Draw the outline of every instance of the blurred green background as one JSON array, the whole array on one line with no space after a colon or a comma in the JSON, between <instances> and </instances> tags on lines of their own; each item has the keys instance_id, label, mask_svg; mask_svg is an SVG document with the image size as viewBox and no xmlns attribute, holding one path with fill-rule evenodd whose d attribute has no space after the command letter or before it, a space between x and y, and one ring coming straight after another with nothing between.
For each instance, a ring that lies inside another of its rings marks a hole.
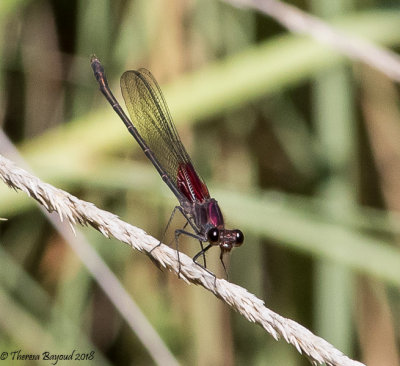
<instances>
[{"instance_id":1,"label":"blurred green background","mask_svg":"<svg viewBox=\"0 0 400 366\"><path fill-rule=\"evenodd\" d=\"M228 226L243 230L246 243L229 257L230 280L249 289L265 301L267 306L280 314L296 320L349 355L372 365L398 365L400 286L400 142L399 86L378 72L361 63L353 62L309 38L290 34L269 17L214 0L91 0L58 1L0 0L0 120L4 131L39 178L113 213L160 239L176 201L98 90L88 59L94 52L104 64L111 86L120 102L119 77L124 70L145 67L151 70L161 85L184 144L223 211ZM0 224L0 351L29 353L56 352L96 352L94 364L153 364L152 350L146 350L82 263L35 205L33 200L0 184L0 216L9 220ZM188 286L169 273L159 271L147 257L114 240L108 240L92 229L81 229L87 239L107 263L176 358L182 364L215 365L308 365L308 361L291 346L276 341L259 327L249 323L200 287ZM327 20L344 31L400 51L400 3L391 0L345 1L290 1L293 5ZM223 276L218 249L208 252L209 269ZM196 241L184 239L179 247L190 256L199 249ZM1 153L13 159L2 138ZM172 226L177 227L184 221L175 220Z\"/></svg>"}]
</instances>

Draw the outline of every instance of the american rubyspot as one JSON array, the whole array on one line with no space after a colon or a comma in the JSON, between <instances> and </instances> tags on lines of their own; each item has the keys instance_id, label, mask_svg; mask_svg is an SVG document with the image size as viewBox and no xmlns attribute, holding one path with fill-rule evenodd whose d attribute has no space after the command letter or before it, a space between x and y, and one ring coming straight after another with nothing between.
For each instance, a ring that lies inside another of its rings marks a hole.
<instances>
[{"instance_id":1,"label":"american rubyspot","mask_svg":"<svg viewBox=\"0 0 400 366\"><path fill-rule=\"evenodd\" d=\"M101 91L156 169L161 177L178 199L180 205L175 207L167 226L168 227L176 211L179 210L187 221L182 229L175 230L175 241L177 248L179 236L183 234L199 240L202 250L193 257L193 261L199 265L196 261L199 256L203 255L205 268L206 264L204 254L213 246L220 246L220 259L226 273L225 265L223 261L223 254L231 251L232 247L238 247L243 243L244 235L240 230L230 230L225 228L223 216L216 200L211 198L206 185L197 173L192 162L181 141L160 88L154 77L148 70L144 69L126 71L121 77L121 90L129 113L135 125L129 119L109 88L104 69L97 57L93 55L91 59L91 66ZM188 224L193 228L194 234L184 230ZM207 246L203 248L203 242L209 242Z\"/></svg>"}]
</instances>

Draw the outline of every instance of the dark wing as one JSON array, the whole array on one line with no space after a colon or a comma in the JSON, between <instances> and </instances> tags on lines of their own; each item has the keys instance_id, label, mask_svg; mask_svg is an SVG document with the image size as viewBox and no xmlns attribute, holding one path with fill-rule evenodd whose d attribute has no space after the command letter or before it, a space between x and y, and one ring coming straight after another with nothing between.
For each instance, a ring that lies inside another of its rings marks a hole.
<instances>
[{"instance_id":1,"label":"dark wing","mask_svg":"<svg viewBox=\"0 0 400 366\"><path fill-rule=\"evenodd\" d=\"M125 102L133 123L144 141L153 152L154 155L177 188L187 198L191 201L197 201L201 202L210 197L206 185L196 172L190 158L183 145L171 117L168 107L158 84L150 72L145 69L136 70L126 71L121 77L121 89Z\"/></svg>"}]
</instances>

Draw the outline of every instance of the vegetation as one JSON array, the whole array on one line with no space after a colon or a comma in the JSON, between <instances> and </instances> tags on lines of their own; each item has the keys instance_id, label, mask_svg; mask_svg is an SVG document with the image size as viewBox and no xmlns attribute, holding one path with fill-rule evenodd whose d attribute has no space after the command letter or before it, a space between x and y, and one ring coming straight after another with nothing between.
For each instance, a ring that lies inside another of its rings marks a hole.
<instances>
[{"instance_id":1,"label":"vegetation","mask_svg":"<svg viewBox=\"0 0 400 366\"><path fill-rule=\"evenodd\" d=\"M350 356L371 365L398 364L400 287L399 214L400 123L398 86L379 72L305 36L294 35L263 14L214 0L56 1L0 1L0 120L4 129L37 177L111 212L160 239L176 201L100 93L88 61L93 52L103 61L112 89L122 103L118 80L125 69L150 68L160 84L185 146L222 209L228 225L245 232L245 243L229 256L229 280L248 289L266 302L267 306L283 316L296 320ZM25 354L95 352L95 364L150 364L154 356L141 343L80 260L31 199L0 184L0 216L9 220L0 224L0 351L20 350ZM223 305L200 287L188 286L173 274L159 271L145 256L114 240L107 240L92 229L86 228L81 232L106 262L181 364L220 365L240 364L309 365L292 346L279 342ZM291 4L317 15L347 34L374 41L396 52L400 44L400 7L389 0L335 2L320 0L307 3L292 0ZM223 277L217 248L207 255L209 269ZM191 239L183 239L179 248L193 257L199 245ZM1 137L0 153L21 164ZM171 228L180 227L184 221L176 217ZM164 242L171 242L174 230L170 229Z\"/></svg>"}]
</instances>

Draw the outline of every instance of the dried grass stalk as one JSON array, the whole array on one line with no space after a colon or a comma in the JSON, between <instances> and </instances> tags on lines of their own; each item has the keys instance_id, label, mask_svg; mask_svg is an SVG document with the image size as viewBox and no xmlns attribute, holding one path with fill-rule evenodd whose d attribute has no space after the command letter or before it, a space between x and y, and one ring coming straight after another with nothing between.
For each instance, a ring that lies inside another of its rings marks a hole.
<instances>
[{"instance_id":1,"label":"dried grass stalk","mask_svg":"<svg viewBox=\"0 0 400 366\"><path fill-rule=\"evenodd\" d=\"M15 165L14 163L0 155L0 178L10 187L23 191L40 203L50 212L57 212L61 221L67 220L73 230L73 224L90 225L107 237L113 237L148 255L159 265L177 273L178 271L177 252L163 244L151 251L160 241L148 235L142 230L120 220L116 215L97 208L94 204L81 200L66 192L41 181L41 180ZM322 338L316 336L307 329L294 321L283 317L265 307L264 302L243 288L228 282L223 279L216 279L209 273L193 263L192 259L180 252L181 270L180 275L185 281L200 285L210 291L250 321L260 325L277 340L282 337L289 343L295 346L298 351L305 354L314 365L320 364L350 366L361 366L361 363L350 359Z\"/></svg>"},{"instance_id":2,"label":"dried grass stalk","mask_svg":"<svg viewBox=\"0 0 400 366\"><path fill-rule=\"evenodd\" d=\"M400 60L399 55L389 50L367 40L347 34L332 26L320 19L284 2L275 0L222 0L233 5L254 9L273 18L282 25L294 33L307 35L324 44L328 45L339 52L354 60L362 61L367 64L383 73L393 80L400 81Z\"/></svg>"}]
</instances>

